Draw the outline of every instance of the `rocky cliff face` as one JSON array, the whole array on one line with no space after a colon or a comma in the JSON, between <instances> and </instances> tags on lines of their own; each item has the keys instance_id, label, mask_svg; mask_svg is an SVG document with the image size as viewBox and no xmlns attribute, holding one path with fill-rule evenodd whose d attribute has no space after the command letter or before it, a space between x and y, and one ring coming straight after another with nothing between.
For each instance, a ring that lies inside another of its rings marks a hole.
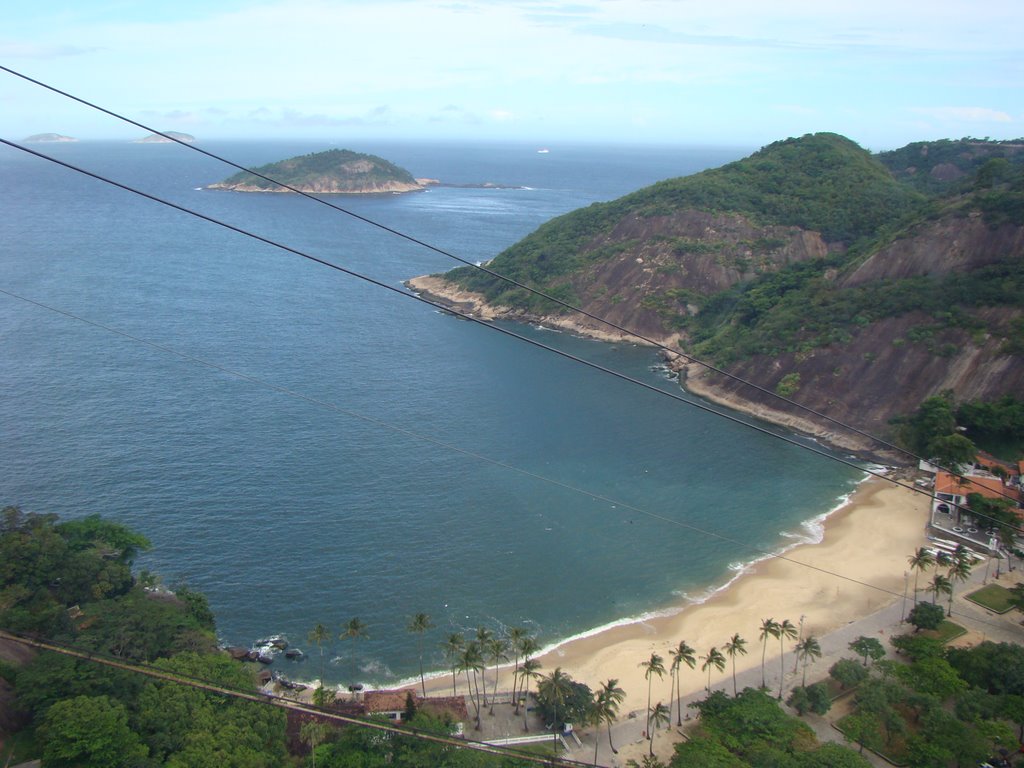
<instances>
[{"instance_id":1,"label":"rocky cliff face","mask_svg":"<svg viewBox=\"0 0 1024 768\"><path fill-rule=\"evenodd\" d=\"M987 400L1024 391L1024 167L1013 144L942 142L910 146L880 159L835 134L816 134L772 144L743 160L686 178L665 180L612 202L592 205L553 220L493 259L493 269L617 325L619 330L561 308L529 292L466 268L412 283L413 287L479 316L534 320L607 339L629 338L626 328L661 346L691 390L774 421L786 423L845 447L868 450L865 436L840 434L829 422L806 412L806 407L883 437L891 436L890 419L914 411L925 398L950 390L957 400ZM692 354L716 363L719 369L755 384L755 389L684 357ZM927 179L913 174L926 157ZM921 182L919 191L893 175ZM775 394L806 406L803 411Z\"/></svg>"},{"instance_id":2,"label":"rocky cliff face","mask_svg":"<svg viewBox=\"0 0 1024 768\"><path fill-rule=\"evenodd\" d=\"M935 323L927 312L910 312L857 327L843 343L773 356L758 355L726 366L729 373L870 433L882 436L891 435L890 418L912 412L924 398L949 390L958 400L987 399L1024 392L1024 358L1006 351L1005 337L1024 316L1017 306L994 306L974 310L981 325L1006 331L998 336L957 327L940 328L922 337L916 332ZM681 313L698 313L700 299L791 264L819 258L841 249L824 241L819 234L794 227L756 225L744 216L687 210L661 217L628 217L586 246L586 252L615 252L569 278L585 310L686 354L689 344L686 333L672 326L671 319ZM914 277L963 273L1011 259L1024 266L1024 227L1009 225L990 227L978 215L948 216L928 221L871 254L845 272L834 270L827 275L842 289L871 289L872 284ZM895 461L896 456L776 398L666 352L686 388L710 399L817 436L834 445ZM487 318L529 319L610 340L628 338L590 319L564 314L532 315L514 308L489 306L482 295L461 290L437 277L411 281L411 286L460 309Z\"/></svg>"},{"instance_id":3,"label":"rocky cliff face","mask_svg":"<svg viewBox=\"0 0 1024 768\"><path fill-rule=\"evenodd\" d=\"M976 338L962 329L948 329L930 341L952 351L938 355L927 345L907 340L913 330L931 319L922 313L910 313L897 318L888 318L860 329L849 342L803 353L788 353L772 358L756 356L729 367L729 373L772 391L783 390L795 402L878 436L890 435L889 419L913 412L924 398L950 390L958 401L977 399L984 400L1024 392L1024 358L1002 352L1002 342L990 337ZM832 444L893 459L864 438L848 432L755 389L711 372L696 364L678 362L682 380L689 390L743 411L813 434ZM984 310L991 320L1008 324L1021 316L1018 311L1004 308Z\"/></svg>"},{"instance_id":4,"label":"rocky cliff face","mask_svg":"<svg viewBox=\"0 0 1024 768\"><path fill-rule=\"evenodd\" d=\"M784 265L826 256L828 247L819 234L794 227L757 225L741 214L719 214L686 209L666 216L645 217L630 215L618 223L611 231L587 243L583 253L610 253L614 255L596 262L592 269L575 274L569 281L585 310L653 338L667 340L675 337L675 330L667 321L669 317L698 313L700 299L762 274L772 272Z\"/></svg>"},{"instance_id":5,"label":"rocky cliff face","mask_svg":"<svg viewBox=\"0 0 1024 768\"><path fill-rule=\"evenodd\" d=\"M857 287L874 281L900 279L929 275L944 275L955 272L966 272L1000 262L1013 255L1024 256L1024 228L1008 224L995 227L987 225L979 213L973 213L965 217L946 217L921 224L908 236L898 239L875 252L841 281L842 287Z\"/></svg>"}]
</instances>

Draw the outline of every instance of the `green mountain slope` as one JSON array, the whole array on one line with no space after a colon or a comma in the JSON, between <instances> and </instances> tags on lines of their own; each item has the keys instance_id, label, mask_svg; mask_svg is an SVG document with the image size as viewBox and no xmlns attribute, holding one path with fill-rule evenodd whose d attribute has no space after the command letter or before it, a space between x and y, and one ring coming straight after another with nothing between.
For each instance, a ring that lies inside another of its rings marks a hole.
<instances>
[{"instance_id":1,"label":"green mountain slope","mask_svg":"<svg viewBox=\"0 0 1024 768\"><path fill-rule=\"evenodd\" d=\"M664 181L609 203L597 204L552 220L492 260L488 267L683 352L710 361L766 388L879 433L887 432L890 417L913 411L924 398L949 389L958 400L990 399L1024 390L1024 158L1009 142L947 148L928 152L943 169L954 154L960 157L962 174L952 182L912 185L907 158L921 158L921 146L885 156L893 170L849 140L832 133L779 141L741 161L688 177ZM461 268L413 286L491 317L532 318L600 336L609 329L476 270ZM680 361L689 389L824 436L828 428L805 423L804 415L780 415L777 400Z\"/></svg>"},{"instance_id":2,"label":"green mountain slope","mask_svg":"<svg viewBox=\"0 0 1024 768\"><path fill-rule=\"evenodd\" d=\"M599 240L626 218L655 220L670 217L684 210L740 214L753 225L795 227L820 233L824 241L841 247L869 235L923 205L924 196L894 180L883 165L853 142L834 134L817 134L773 143L746 159L691 176L666 180L612 202L596 204L552 220L498 256L490 265L496 272L539 286L567 299L579 298L561 278L632 249L632 243L619 239ZM458 269L447 276L465 289L483 293L489 301L540 310L545 308L521 291L511 290L505 284L471 269ZM752 241L755 251L770 252L775 242L760 242ZM676 243L685 249L688 243Z\"/></svg>"}]
</instances>

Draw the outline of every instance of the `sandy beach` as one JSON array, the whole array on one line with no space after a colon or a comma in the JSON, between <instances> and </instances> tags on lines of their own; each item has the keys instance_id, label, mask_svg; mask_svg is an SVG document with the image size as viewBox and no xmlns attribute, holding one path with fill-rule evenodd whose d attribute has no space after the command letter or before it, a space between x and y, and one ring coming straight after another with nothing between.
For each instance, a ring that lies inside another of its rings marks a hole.
<instances>
[{"instance_id":1,"label":"sandy beach","mask_svg":"<svg viewBox=\"0 0 1024 768\"><path fill-rule=\"evenodd\" d=\"M704 603L689 606L677 614L623 626L566 643L540 658L544 675L557 667L594 688L608 678L617 678L627 697L620 712L644 711L647 705L647 684L639 664L657 651L669 666L671 650L683 639L701 656L714 645L720 650L736 632L747 641L747 656L737 656L737 670L760 668L762 647L758 637L762 618L788 619L798 627L803 616L803 635L823 636L903 597L908 556L925 541L928 498L879 479L872 479L860 485L848 504L827 518L821 543L798 545L783 556L763 561ZM768 686L778 685L780 671L779 640L772 640L767 647L766 677ZM681 681L682 695L702 689L708 680L698 661L697 670L684 669ZM669 675L654 681L653 701L670 699ZM441 694L452 691L450 675L428 682L428 687ZM712 687L722 687L731 677L731 662L724 673L712 672ZM792 640L786 644L786 668L793 672ZM511 687L511 673L503 670L499 688Z\"/></svg>"}]
</instances>

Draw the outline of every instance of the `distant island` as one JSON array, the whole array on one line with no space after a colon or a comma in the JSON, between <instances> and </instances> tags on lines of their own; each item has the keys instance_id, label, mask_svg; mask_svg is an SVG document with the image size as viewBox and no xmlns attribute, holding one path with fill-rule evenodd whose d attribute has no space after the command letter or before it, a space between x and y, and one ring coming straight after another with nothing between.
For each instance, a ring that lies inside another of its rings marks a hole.
<instances>
[{"instance_id":1,"label":"distant island","mask_svg":"<svg viewBox=\"0 0 1024 768\"><path fill-rule=\"evenodd\" d=\"M409 171L375 155L359 153L345 149L333 149L326 151L304 155L261 166L253 170L258 173L306 193L357 194L400 193L423 190L431 180L416 180ZM290 191L251 173L243 171L208 187L243 192L285 192Z\"/></svg>"},{"instance_id":2,"label":"distant island","mask_svg":"<svg viewBox=\"0 0 1024 768\"><path fill-rule=\"evenodd\" d=\"M240 172L206 188L244 192L289 192L293 189L308 194L394 194L419 191L432 187L495 189L518 189L522 187L502 185L490 182L457 184L446 183L430 178L416 178L408 171L376 155L360 153L346 149L334 149L300 156L260 166L251 172ZM280 183L275 183L254 174L259 174ZM282 184L292 188L287 190Z\"/></svg>"},{"instance_id":3,"label":"distant island","mask_svg":"<svg viewBox=\"0 0 1024 768\"><path fill-rule=\"evenodd\" d=\"M194 143L196 140L194 136L186 133L171 131L165 131L163 135L157 133L153 133L140 139L135 140L134 143L173 143L174 139L187 143Z\"/></svg>"},{"instance_id":4,"label":"distant island","mask_svg":"<svg viewBox=\"0 0 1024 768\"><path fill-rule=\"evenodd\" d=\"M70 142L78 142L77 138L67 136L55 133L42 133L35 134L24 139L24 143L47 143Z\"/></svg>"}]
</instances>

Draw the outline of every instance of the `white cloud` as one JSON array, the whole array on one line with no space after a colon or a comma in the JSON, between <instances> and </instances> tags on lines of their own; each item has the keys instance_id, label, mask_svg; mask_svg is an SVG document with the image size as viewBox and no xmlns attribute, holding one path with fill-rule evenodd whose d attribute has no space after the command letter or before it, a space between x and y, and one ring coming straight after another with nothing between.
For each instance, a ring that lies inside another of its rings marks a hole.
<instances>
[{"instance_id":1,"label":"white cloud","mask_svg":"<svg viewBox=\"0 0 1024 768\"><path fill-rule=\"evenodd\" d=\"M716 4L691 0L579 0L255 0L250 2L190 4L190 12L152 15L136 8L130 17L109 13L70 17L50 24L44 11L18 11L29 21L4 29L11 40L0 42L0 58L35 58L29 75L131 115L181 113L181 120L204 118L210 127L285 133L292 127L325 133L338 126L383 125L411 134L428 124L438 131L480 125L495 135L523 130L619 134L621 128L640 121L673 137L697 129L715 139L719 122L745 126L750 135L783 129L797 134L830 120L843 132L843 108L853 93L866 116L858 124L892 125L906 110L907 93L920 104L988 103L990 108L921 109L913 117L922 121L1009 123L1024 61L1018 30L1024 27L1024 5L1017 0L989 0L983 19L960 0L933 0L927 13L892 0L862 0L855 4L821 4L819 0L728 0ZM0 77L0 99L15 90ZM38 112L29 93L24 113Z\"/></svg>"},{"instance_id":2,"label":"white cloud","mask_svg":"<svg viewBox=\"0 0 1024 768\"><path fill-rule=\"evenodd\" d=\"M954 121L980 123L1000 122L998 123L1013 122L1013 118L1005 112L993 109L981 107L931 107L929 108L913 108L913 112L946 121Z\"/></svg>"},{"instance_id":3,"label":"white cloud","mask_svg":"<svg viewBox=\"0 0 1024 768\"><path fill-rule=\"evenodd\" d=\"M0 57L7 58L50 59L84 55L100 50L94 47L85 47L68 44L50 44L30 43L5 40L0 40Z\"/></svg>"}]
</instances>

